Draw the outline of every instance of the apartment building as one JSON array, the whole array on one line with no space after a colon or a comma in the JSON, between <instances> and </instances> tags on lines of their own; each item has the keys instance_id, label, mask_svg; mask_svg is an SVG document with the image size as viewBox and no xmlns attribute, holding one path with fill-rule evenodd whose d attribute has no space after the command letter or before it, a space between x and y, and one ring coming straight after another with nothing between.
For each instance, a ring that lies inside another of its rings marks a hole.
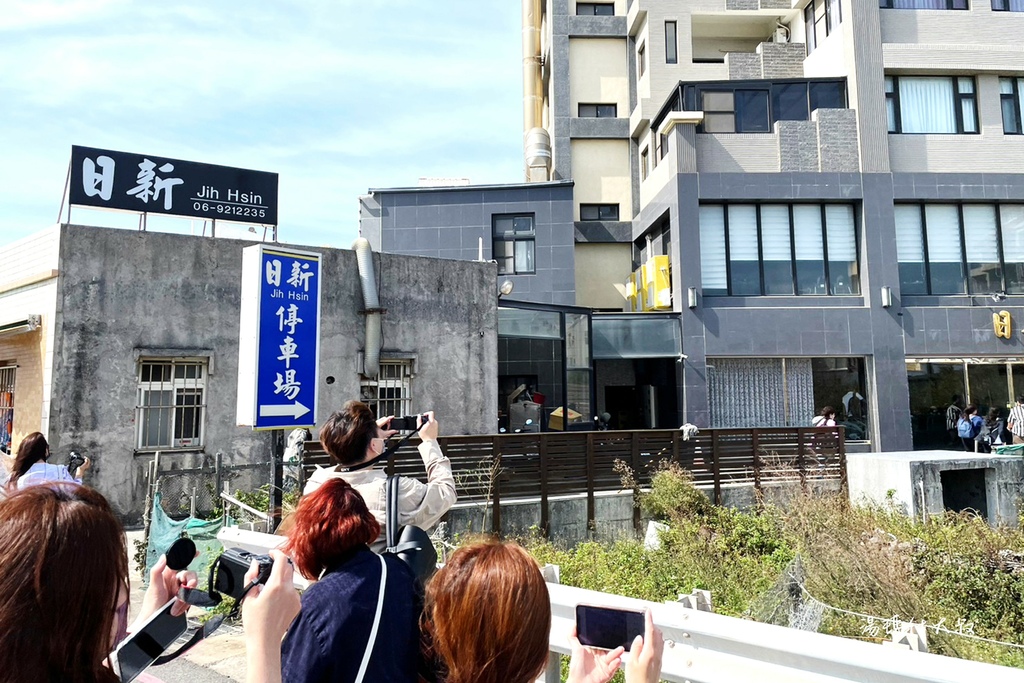
<instances>
[{"instance_id":1,"label":"apartment building","mask_svg":"<svg viewBox=\"0 0 1024 683\"><path fill-rule=\"evenodd\" d=\"M703 426L805 425L824 404L835 407L851 438L876 451L942 446L948 443L944 413L954 397L1005 413L1014 395L1024 394L1024 343L1015 321L1024 321L1024 30L1024 2L1017 0L616 0L611 2L523 0L525 177L532 183L572 182L573 260L575 307L589 312L591 402L582 407L611 413L616 426L663 426L684 420Z\"/></svg>"}]
</instances>

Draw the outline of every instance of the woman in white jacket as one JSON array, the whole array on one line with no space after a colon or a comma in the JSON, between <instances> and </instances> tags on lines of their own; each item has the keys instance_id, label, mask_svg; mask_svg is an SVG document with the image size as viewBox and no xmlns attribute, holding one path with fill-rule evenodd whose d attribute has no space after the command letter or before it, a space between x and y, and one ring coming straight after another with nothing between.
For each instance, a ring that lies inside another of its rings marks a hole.
<instances>
[{"instance_id":1,"label":"woman in white jacket","mask_svg":"<svg viewBox=\"0 0 1024 683\"><path fill-rule=\"evenodd\" d=\"M319 430L319 439L336 466L315 471L304 488L304 495L313 491L330 478L343 478L361 495L370 511L381 525L381 534L372 547L379 552L384 546L386 483L385 463L381 457L386 448L386 440L397 432L389 429L392 415L376 420L367 404L352 400L331 415ZM398 526L412 525L428 530L440 520L457 499L450 460L443 454L437 441L439 428L432 412L427 412L428 421L418 430L421 441L418 448L428 476L425 483L411 477L400 477Z\"/></svg>"}]
</instances>

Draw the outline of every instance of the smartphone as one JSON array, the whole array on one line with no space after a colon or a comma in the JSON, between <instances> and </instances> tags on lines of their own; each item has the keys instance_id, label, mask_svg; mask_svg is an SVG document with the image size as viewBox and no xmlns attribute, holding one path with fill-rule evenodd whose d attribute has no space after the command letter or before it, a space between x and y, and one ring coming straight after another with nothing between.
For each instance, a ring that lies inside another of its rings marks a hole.
<instances>
[{"instance_id":1,"label":"smartphone","mask_svg":"<svg viewBox=\"0 0 1024 683\"><path fill-rule=\"evenodd\" d=\"M118 674L122 683L130 683L152 664L154 660L166 651L187 629L187 619L185 615L173 616L171 610L175 603L175 599L171 599L163 606L135 632L118 645L111 658L115 670Z\"/></svg>"},{"instance_id":2,"label":"smartphone","mask_svg":"<svg viewBox=\"0 0 1024 683\"><path fill-rule=\"evenodd\" d=\"M640 611L602 607L581 604L576 606L577 636L582 645L611 650L621 646L628 651L637 635L643 635L645 628L644 612Z\"/></svg>"}]
</instances>

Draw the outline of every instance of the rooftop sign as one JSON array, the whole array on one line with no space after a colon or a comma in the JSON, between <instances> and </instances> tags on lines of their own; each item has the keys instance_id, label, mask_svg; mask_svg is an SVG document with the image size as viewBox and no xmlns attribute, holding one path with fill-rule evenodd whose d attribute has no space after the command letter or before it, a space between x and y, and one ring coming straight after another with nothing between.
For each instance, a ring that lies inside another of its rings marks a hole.
<instances>
[{"instance_id":1,"label":"rooftop sign","mask_svg":"<svg viewBox=\"0 0 1024 683\"><path fill-rule=\"evenodd\" d=\"M91 207L266 225L277 225L278 174L179 160L155 156L73 146L70 183L70 204Z\"/></svg>"}]
</instances>

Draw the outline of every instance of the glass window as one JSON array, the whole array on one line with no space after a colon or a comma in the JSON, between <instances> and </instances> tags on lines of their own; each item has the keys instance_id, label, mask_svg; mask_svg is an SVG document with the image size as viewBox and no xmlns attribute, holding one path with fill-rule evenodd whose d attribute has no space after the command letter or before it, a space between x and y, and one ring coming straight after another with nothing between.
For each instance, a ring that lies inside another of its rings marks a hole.
<instances>
[{"instance_id":1,"label":"glass window","mask_svg":"<svg viewBox=\"0 0 1024 683\"><path fill-rule=\"evenodd\" d=\"M770 131L768 103L768 90L737 90L734 95L736 107L736 131L746 133L762 133Z\"/></svg>"},{"instance_id":2,"label":"glass window","mask_svg":"<svg viewBox=\"0 0 1024 683\"><path fill-rule=\"evenodd\" d=\"M1004 266L1004 270L1006 278L1006 292L1014 294L1024 294L1024 205L1008 205L999 206L999 210ZM1024 384L1020 389L1020 393L1024 394Z\"/></svg>"},{"instance_id":3,"label":"glass window","mask_svg":"<svg viewBox=\"0 0 1024 683\"><path fill-rule=\"evenodd\" d=\"M896 243L899 266L901 292L905 294L926 294L928 290L921 216L921 207L917 205L896 205L895 210Z\"/></svg>"},{"instance_id":4,"label":"glass window","mask_svg":"<svg viewBox=\"0 0 1024 683\"><path fill-rule=\"evenodd\" d=\"M535 261L534 257L535 245L534 218L532 214L528 215L508 216L496 215L492 218L493 226L493 258L498 262L498 274L530 274L535 272Z\"/></svg>"},{"instance_id":5,"label":"glass window","mask_svg":"<svg viewBox=\"0 0 1024 683\"><path fill-rule=\"evenodd\" d=\"M662 317L656 314L649 314L642 317L632 316L625 318L601 315L593 317L593 359L644 358L664 358L678 357L681 352L681 328L677 317Z\"/></svg>"},{"instance_id":6,"label":"glass window","mask_svg":"<svg viewBox=\"0 0 1024 683\"><path fill-rule=\"evenodd\" d=\"M809 99L811 111L827 108L846 108L845 88L842 82L811 82L809 85Z\"/></svg>"},{"instance_id":7,"label":"glass window","mask_svg":"<svg viewBox=\"0 0 1024 683\"><path fill-rule=\"evenodd\" d=\"M934 134L977 133L976 97L973 78L894 76L886 78L887 94L887 104L890 132L909 134L929 133Z\"/></svg>"},{"instance_id":8,"label":"glass window","mask_svg":"<svg viewBox=\"0 0 1024 683\"><path fill-rule=\"evenodd\" d=\"M989 294L1003 291L1002 277L997 236L996 207L991 205L964 205L962 209L970 293L981 294Z\"/></svg>"},{"instance_id":9,"label":"glass window","mask_svg":"<svg viewBox=\"0 0 1024 683\"><path fill-rule=\"evenodd\" d=\"M641 175L641 180L645 180L649 173L650 168L649 163L649 155L648 148L644 147L641 151L640 167Z\"/></svg>"},{"instance_id":10,"label":"glass window","mask_svg":"<svg viewBox=\"0 0 1024 683\"><path fill-rule=\"evenodd\" d=\"M856 238L853 207L849 205L825 205L826 221L826 240L828 256L828 269L832 293L842 295L859 293L859 280Z\"/></svg>"},{"instance_id":11,"label":"glass window","mask_svg":"<svg viewBox=\"0 0 1024 683\"><path fill-rule=\"evenodd\" d=\"M666 64L676 64L678 60L677 39L677 25L676 21L665 21L665 28L666 58Z\"/></svg>"},{"instance_id":12,"label":"glass window","mask_svg":"<svg viewBox=\"0 0 1024 683\"><path fill-rule=\"evenodd\" d=\"M578 105L578 116L582 118L596 117L601 118L613 118L617 117L617 104L581 104Z\"/></svg>"},{"instance_id":13,"label":"glass window","mask_svg":"<svg viewBox=\"0 0 1024 683\"><path fill-rule=\"evenodd\" d=\"M141 450L153 450L161 448L201 448L203 444L203 428L205 412L205 374L206 360L173 360L153 359L141 361L139 366L136 414L137 434L137 448Z\"/></svg>"},{"instance_id":14,"label":"glass window","mask_svg":"<svg viewBox=\"0 0 1024 683\"><path fill-rule=\"evenodd\" d=\"M790 236L790 226L789 207L785 205L764 205L760 207L761 225L762 262L764 283L764 295L793 295L793 263Z\"/></svg>"},{"instance_id":15,"label":"glass window","mask_svg":"<svg viewBox=\"0 0 1024 683\"><path fill-rule=\"evenodd\" d=\"M731 295L761 295L761 289L759 260L757 218L757 208L753 205L729 205L728 210L728 233Z\"/></svg>"},{"instance_id":16,"label":"glass window","mask_svg":"<svg viewBox=\"0 0 1024 683\"><path fill-rule=\"evenodd\" d=\"M806 48L808 56L816 48L817 44L814 28L814 13L813 2L805 7L804 12L804 16L806 43Z\"/></svg>"},{"instance_id":17,"label":"glass window","mask_svg":"<svg viewBox=\"0 0 1024 683\"><path fill-rule=\"evenodd\" d=\"M734 100L734 93L730 91L725 92L705 91L702 95L702 107L704 112L703 131L707 133L731 133L736 131L736 124Z\"/></svg>"},{"instance_id":18,"label":"glass window","mask_svg":"<svg viewBox=\"0 0 1024 683\"><path fill-rule=\"evenodd\" d=\"M580 221L619 221L619 204L580 204Z\"/></svg>"},{"instance_id":19,"label":"glass window","mask_svg":"<svg viewBox=\"0 0 1024 683\"><path fill-rule=\"evenodd\" d=\"M1024 0L992 0L991 6L994 11L1024 12Z\"/></svg>"},{"instance_id":20,"label":"glass window","mask_svg":"<svg viewBox=\"0 0 1024 683\"><path fill-rule=\"evenodd\" d=\"M576 14L590 16L614 16L614 3L576 3Z\"/></svg>"},{"instance_id":21,"label":"glass window","mask_svg":"<svg viewBox=\"0 0 1024 683\"><path fill-rule=\"evenodd\" d=\"M927 241L930 276L930 293L935 294L961 294L966 292L961 245L961 236L958 209L956 205L932 205L925 206L925 233Z\"/></svg>"},{"instance_id":22,"label":"glass window","mask_svg":"<svg viewBox=\"0 0 1024 683\"><path fill-rule=\"evenodd\" d=\"M413 374L412 370L413 364L413 359L381 360L377 378L361 380L361 400L371 408L376 416L381 417L389 415L404 416L413 414L411 389Z\"/></svg>"},{"instance_id":23,"label":"glass window","mask_svg":"<svg viewBox=\"0 0 1024 683\"><path fill-rule=\"evenodd\" d=\"M645 44L641 43L637 50L637 56L638 78L642 77L646 70L646 53Z\"/></svg>"},{"instance_id":24,"label":"glass window","mask_svg":"<svg viewBox=\"0 0 1024 683\"><path fill-rule=\"evenodd\" d=\"M11 454L14 417L14 399L16 372L16 365L0 365L0 453Z\"/></svg>"},{"instance_id":25,"label":"glass window","mask_svg":"<svg viewBox=\"0 0 1024 683\"><path fill-rule=\"evenodd\" d=\"M780 84L772 90L773 121L789 120L800 121L809 121L808 104L808 91L806 83L792 83L788 84Z\"/></svg>"},{"instance_id":26,"label":"glass window","mask_svg":"<svg viewBox=\"0 0 1024 683\"><path fill-rule=\"evenodd\" d=\"M967 0L880 0L878 5L882 8L893 9L934 10L964 10L968 9L968 5Z\"/></svg>"},{"instance_id":27,"label":"glass window","mask_svg":"<svg viewBox=\"0 0 1024 683\"><path fill-rule=\"evenodd\" d=\"M1000 78L1000 97L1004 134L1021 134L1024 130L1022 126L1022 118L1024 118L1024 79L1016 78Z\"/></svg>"},{"instance_id":28,"label":"glass window","mask_svg":"<svg viewBox=\"0 0 1024 683\"><path fill-rule=\"evenodd\" d=\"M724 210L723 206L703 205L700 209L700 242L702 291L704 295L728 295ZM1024 231L1021 238L1024 239Z\"/></svg>"},{"instance_id":29,"label":"glass window","mask_svg":"<svg viewBox=\"0 0 1024 683\"><path fill-rule=\"evenodd\" d=\"M824 247L821 214L821 207L816 205L793 205L793 211L797 282L798 294L828 294L825 274Z\"/></svg>"}]
</instances>

